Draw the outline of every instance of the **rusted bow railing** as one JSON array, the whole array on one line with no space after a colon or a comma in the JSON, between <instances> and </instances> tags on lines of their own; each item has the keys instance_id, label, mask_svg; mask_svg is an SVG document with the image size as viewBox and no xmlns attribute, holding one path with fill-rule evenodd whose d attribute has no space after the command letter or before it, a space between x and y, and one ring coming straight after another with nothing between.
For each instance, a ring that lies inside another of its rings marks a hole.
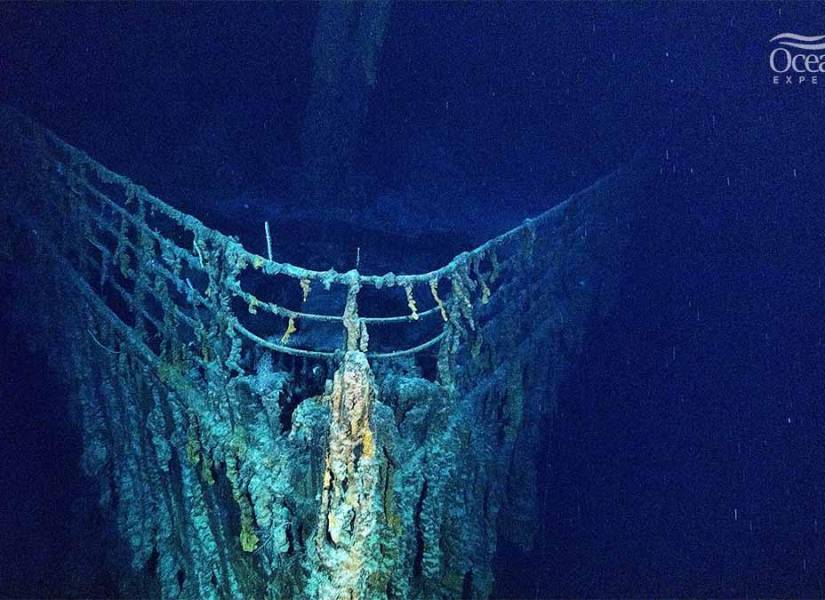
<instances>
[{"instance_id":1,"label":"rusted bow railing","mask_svg":"<svg viewBox=\"0 0 825 600\"><path fill-rule=\"evenodd\" d=\"M391 359L415 354L437 347L444 353L464 331L475 330L474 315L480 305L488 303L514 266L530 257L533 244L551 210L426 273L407 275L365 275L358 272L315 271L269 259L246 250L238 240L207 227L196 218L176 210L124 176L118 175L14 110L2 108L5 140L15 140L39 184L34 212L51 222L58 258L80 291L92 298L104 321L140 344L158 360L196 364L201 369L218 357L230 368L241 372L244 345L249 344L287 356L329 360L342 350L357 349L376 359ZM368 314L369 307L392 308L397 314Z\"/></svg>"}]
</instances>

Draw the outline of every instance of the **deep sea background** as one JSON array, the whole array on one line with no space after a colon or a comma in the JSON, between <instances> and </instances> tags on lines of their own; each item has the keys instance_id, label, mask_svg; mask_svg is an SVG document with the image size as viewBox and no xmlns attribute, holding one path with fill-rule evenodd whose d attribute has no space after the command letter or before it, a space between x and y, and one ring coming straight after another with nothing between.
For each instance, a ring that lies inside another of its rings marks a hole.
<instances>
[{"instance_id":1,"label":"deep sea background","mask_svg":"<svg viewBox=\"0 0 825 600\"><path fill-rule=\"evenodd\" d=\"M543 509L536 551L529 556L502 545L497 562L497 598L693 596L737 597L772 596L821 597L825 594L825 175L823 146L825 85L773 86L768 65L769 39L778 33L825 34L825 7L817 3L764 3L700 4L399 4L393 7L359 157L366 206L350 205L354 214L388 196L427 196L468 240L483 239L489 231L467 230L467 214L488 214L494 229L550 206L635 157L656 174L631 241L619 303L608 319L588 334L585 352L562 387L558 419L547 435L541 493ZM108 166L224 230L237 230L250 214L258 224L273 206L284 201L288 176L300 167L298 137L311 80L311 47L316 4L180 4L0 4L0 101L13 104ZM96 502L79 471L80 439L67 417L65 396L26 337L25 324L12 308L19 269L5 261L0 272L0 597L111 596L116 585L100 566L106 541L82 507Z\"/></svg>"}]
</instances>

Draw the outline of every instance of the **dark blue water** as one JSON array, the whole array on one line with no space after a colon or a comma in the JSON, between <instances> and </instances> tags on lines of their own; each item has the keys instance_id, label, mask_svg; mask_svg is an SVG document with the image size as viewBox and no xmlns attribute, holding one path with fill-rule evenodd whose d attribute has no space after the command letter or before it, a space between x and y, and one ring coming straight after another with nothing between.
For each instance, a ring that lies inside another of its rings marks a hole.
<instances>
[{"instance_id":1,"label":"dark blue water","mask_svg":"<svg viewBox=\"0 0 825 600\"><path fill-rule=\"evenodd\" d=\"M398 189L442 194L449 216L480 209L521 215L554 202L636 157L653 173L639 226L632 232L620 302L610 317L588 335L584 355L562 387L559 413L544 450L542 538L530 556L503 546L498 561L497 597L825 596L825 346L825 179L822 163L825 72L816 83L773 84L768 59L776 33L825 34L825 7L804 3L725 4L521 4L517 5L399 4L393 8L357 159L367 202ZM217 225L242 209L238 197L264 215L300 165L299 133L311 82L311 48L316 5L173 5L3 5L0 9L0 99L17 106L115 170ZM79 522L82 503L95 501L77 467L81 441L67 422L65 398L42 366L42 355L28 349L18 315L3 316L0 441L0 596L108 595L114 588L97 556L82 561L75 555L100 533L100 524ZM3 262L2 297L7 305L21 270Z\"/></svg>"}]
</instances>

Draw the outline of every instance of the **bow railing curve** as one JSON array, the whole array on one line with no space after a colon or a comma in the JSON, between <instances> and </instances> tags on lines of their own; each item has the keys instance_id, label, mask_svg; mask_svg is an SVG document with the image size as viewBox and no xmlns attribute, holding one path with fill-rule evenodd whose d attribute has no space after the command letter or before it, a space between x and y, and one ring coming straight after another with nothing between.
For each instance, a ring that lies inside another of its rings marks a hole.
<instances>
[{"instance_id":1,"label":"bow railing curve","mask_svg":"<svg viewBox=\"0 0 825 600\"><path fill-rule=\"evenodd\" d=\"M200 365L211 359L210 344L222 337L223 360L238 371L243 342L287 356L329 360L344 349L358 349L377 359L393 359L417 354L449 342L459 332L474 328L474 317L480 305L488 303L512 267L529 259L538 232L553 213L554 208L458 256L439 268L425 273L368 275L353 270L345 272L311 270L249 252L239 240L208 227L195 217L179 211L124 176L114 172L12 108L1 107L5 143L15 143L38 182L38 208L46 220L52 220L56 248L63 265L82 293L95 295L94 307L108 309L104 317L117 325L117 330L127 327L158 357L187 357ZM395 308L394 314L360 315L359 295L366 289L382 298L378 306ZM381 339L380 328L411 327ZM314 337L310 329L316 326L322 331Z\"/></svg>"}]
</instances>

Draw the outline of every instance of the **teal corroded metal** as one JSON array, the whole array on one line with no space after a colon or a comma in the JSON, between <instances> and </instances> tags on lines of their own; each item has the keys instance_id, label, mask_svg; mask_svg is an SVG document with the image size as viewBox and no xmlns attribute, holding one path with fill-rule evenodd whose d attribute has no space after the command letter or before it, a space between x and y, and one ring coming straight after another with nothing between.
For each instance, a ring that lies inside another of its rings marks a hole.
<instances>
[{"instance_id":1,"label":"teal corroded metal","mask_svg":"<svg viewBox=\"0 0 825 600\"><path fill-rule=\"evenodd\" d=\"M555 407L556 387L579 348L589 319L609 305L625 223L622 180L607 180L428 273L405 275L307 270L248 252L240 242L173 208L14 111L0 107L0 192L23 220L37 222L35 269L44 277L32 286L32 313L51 313L47 328L30 335L48 343L67 367L66 378L84 433L83 470L99 487L99 505L118 533L110 542L126 546L132 574L122 581L149 586L124 590L123 596L177 598L266 598L446 600L457 597L486 598L493 586L492 560L498 536L528 549L534 529L538 479L536 451ZM312 295L328 315L261 299L243 286L242 274L255 273L267 292ZM372 316L359 314L359 291L369 287L388 305L403 307L394 315ZM369 335L386 326L405 327L415 335L382 347ZM322 335L297 347L294 327ZM283 334L261 333L274 322Z\"/></svg>"}]
</instances>

